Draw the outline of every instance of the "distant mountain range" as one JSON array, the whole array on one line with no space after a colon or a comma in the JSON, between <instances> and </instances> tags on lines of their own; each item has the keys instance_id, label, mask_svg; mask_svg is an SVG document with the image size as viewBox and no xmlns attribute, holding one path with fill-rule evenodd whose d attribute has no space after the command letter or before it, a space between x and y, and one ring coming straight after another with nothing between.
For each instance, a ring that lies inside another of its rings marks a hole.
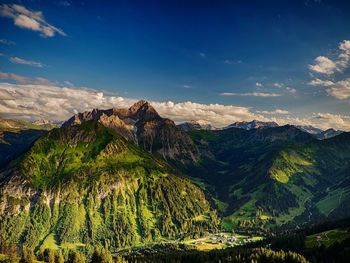
<instances>
[{"instance_id":1,"label":"distant mountain range","mask_svg":"<svg viewBox=\"0 0 350 263\"><path fill-rule=\"evenodd\" d=\"M344 131L337 130L330 128L326 130L319 129L314 127L310 125L295 125L295 127L303 131L313 135L317 138L321 140L331 138L342 133ZM273 127L278 127L279 125L275 122L266 122L255 120L248 122L244 121L240 122L236 122L227 126L221 129L238 128L248 130L255 129ZM195 121L186 122L176 125L181 130L187 132L193 130L220 130L214 127L209 124L201 124Z\"/></svg>"},{"instance_id":2,"label":"distant mountain range","mask_svg":"<svg viewBox=\"0 0 350 263\"><path fill-rule=\"evenodd\" d=\"M350 133L331 130L321 131L311 127L279 126L273 122L237 122L220 130L195 122L177 125L170 119L162 118L147 101L139 101L128 109L94 110L76 114L59 127L48 130L29 128L8 120L2 120L0 151L2 159L0 177L0 238L22 243L32 248L44 248L49 244L56 247L66 244L73 246L95 245L107 242L114 249L178 238L195 237L219 229L248 229L266 231L305 226L326 219L350 216ZM324 141L318 138L322 132Z\"/></svg>"},{"instance_id":3,"label":"distant mountain range","mask_svg":"<svg viewBox=\"0 0 350 263\"><path fill-rule=\"evenodd\" d=\"M254 121L246 122L247 121L240 122L236 122L225 127L224 129L233 128L239 128L247 130L260 128L263 127L278 127L279 125L275 122L264 122L256 120L252 120Z\"/></svg>"},{"instance_id":4,"label":"distant mountain range","mask_svg":"<svg viewBox=\"0 0 350 263\"><path fill-rule=\"evenodd\" d=\"M185 122L177 125L177 128L183 131L187 132L193 130L218 130L218 128L216 128L210 124L192 120L193 121L187 122Z\"/></svg>"}]
</instances>

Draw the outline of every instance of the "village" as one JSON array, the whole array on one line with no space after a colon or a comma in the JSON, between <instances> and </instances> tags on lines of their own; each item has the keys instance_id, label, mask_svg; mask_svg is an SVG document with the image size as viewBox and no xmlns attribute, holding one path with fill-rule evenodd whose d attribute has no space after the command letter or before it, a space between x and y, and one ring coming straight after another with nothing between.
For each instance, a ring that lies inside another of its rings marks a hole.
<instances>
[{"instance_id":1,"label":"village","mask_svg":"<svg viewBox=\"0 0 350 263\"><path fill-rule=\"evenodd\" d=\"M193 245L196 249L201 250L221 249L229 247L233 247L237 246L244 245L251 242L255 242L263 239L263 237L257 236L251 236L243 235L232 232L221 232L217 233L213 233L208 235L208 236L197 239L193 239L180 242L187 245Z\"/></svg>"}]
</instances>

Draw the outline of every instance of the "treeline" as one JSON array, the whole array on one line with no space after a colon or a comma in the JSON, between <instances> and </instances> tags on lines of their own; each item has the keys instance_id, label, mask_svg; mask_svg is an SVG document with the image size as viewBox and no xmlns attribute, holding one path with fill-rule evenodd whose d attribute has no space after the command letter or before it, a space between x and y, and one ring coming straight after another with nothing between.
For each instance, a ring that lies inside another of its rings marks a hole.
<instances>
[{"instance_id":1,"label":"treeline","mask_svg":"<svg viewBox=\"0 0 350 263\"><path fill-rule=\"evenodd\" d=\"M228 262L233 263L299 263L305 263L310 262L301 255L290 251L275 251L265 248L246 249L242 248L229 248L231 249L219 250L215 250L208 252L193 251L183 252L178 252L163 254L162 253L144 256L127 256L126 258L128 263L217 263L224 263Z\"/></svg>"},{"instance_id":2,"label":"treeline","mask_svg":"<svg viewBox=\"0 0 350 263\"><path fill-rule=\"evenodd\" d=\"M16 245L6 242L1 242L0 247L0 262L5 263L37 263L38 261L52 263L116 263L129 263L121 257L117 257L113 258L111 252L107 249L102 246L95 248L94 252L90 255L86 255L78 251L72 250L60 250L46 249L43 251L35 254L33 250L23 245L19 250Z\"/></svg>"},{"instance_id":3,"label":"treeline","mask_svg":"<svg viewBox=\"0 0 350 263\"><path fill-rule=\"evenodd\" d=\"M327 247L323 245L316 247L306 247L305 244L306 237L312 235L326 231L339 228L347 228L350 232L350 218L346 218L340 220L322 223L309 228L303 229L293 233L289 232L273 236L255 244L250 245L266 246L268 245L271 249L278 250L291 250L303 255L311 262L320 263L338 263L349 262L350 258L350 238L347 238L339 242L337 241L329 246Z\"/></svg>"},{"instance_id":4,"label":"treeline","mask_svg":"<svg viewBox=\"0 0 350 263\"><path fill-rule=\"evenodd\" d=\"M92 255L87 257L83 254L77 251L70 251L65 253L60 250L46 250L40 253L36 256L32 250L23 246L18 254L16 246L8 244L2 244L0 252L5 255L0 261L5 263L34 263L38 261L53 263L140 263L212 263L216 262L225 263L225 262L238 263L309 263L302 255L289 251L275 251L264 248L249 249L239 248L234 248L222 250L216 250L208 252L192 251L174 251L165 253L164 252L144 255L137 255L117 256L113 258L111 253L107 249L102 247L96 248Z\"/></svg>"}]
</instances>

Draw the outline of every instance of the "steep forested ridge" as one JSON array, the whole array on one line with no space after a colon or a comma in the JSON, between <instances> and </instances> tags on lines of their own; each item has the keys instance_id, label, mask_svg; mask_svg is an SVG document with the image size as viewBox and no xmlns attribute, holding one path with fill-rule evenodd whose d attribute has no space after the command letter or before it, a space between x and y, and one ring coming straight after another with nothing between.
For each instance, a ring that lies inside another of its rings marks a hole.
<instances>
[{"instance_id":1,"label":"steep forested ridge","mask_svg":"<svg viewBox=\"0 0 350 263\"><path fill-rule=\"evenodd\" d=\"M200 179L202 185L213 194L218 208L225 217L224 228L239 227L246 228L291 226L295 227L329 218L337 218L349 215L350 185L349 179L350 169L350 140L349 133L343 133L335 137L324 140L318 140L313 136L290 125L280 127L251 129L247 130L234 128L217 131L205 131L193 130L189 132L202 156L196 164L190 161L184 164L178 163L187 175Z\"/></svg>"},{"instance_id":2,"label":"steep forested ridge","mask_svg":"<svg viewBox=\"0 0 350 263\"><path fill-rule=\"evenodd\" d=\"M59 129L54 129L36 141L29 151L3 170L0 181L0 239L15 243L22 243L33 249L52 247L79 247L88 249L99 244L106 245L112 249L189 236L198 236L210 231L215 231L217 223L216 213L211 208L202 190L183 177L165 162L161 159L145 151L133 142L128 140L119 133L103 124L98 120L90 119L79 124L67 125Z\"/></svg>"}]
</instances>

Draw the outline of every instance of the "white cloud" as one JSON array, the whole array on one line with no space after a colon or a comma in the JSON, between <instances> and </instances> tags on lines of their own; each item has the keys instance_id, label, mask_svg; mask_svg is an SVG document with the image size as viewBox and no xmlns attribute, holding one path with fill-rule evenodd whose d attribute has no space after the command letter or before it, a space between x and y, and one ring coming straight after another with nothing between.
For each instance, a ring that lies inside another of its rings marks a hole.
<instances>
[{"instance_id":1,"label":"white cloud","mask_svg":"<svg viewBox=\"0 0 350 263\"><path fill-rule=\"evenodd\" d=\"M56 33L65 36L64 31L46 22L46 21L41 11L32 11L23 6L15 4L2 4L0 7L0 16L7 17L13 19L15 25L19 27L35 31L40 32L42 37L53 37Z\"/></svg>"},{"instance_id":2,"label":"white cloud","mask_svg":"<svg viewBox=\"0 0 350 263\"><path fill-rule=\"evenodd\" d=\"M338 59L337 64L340 70L341 71L349 66L350 60L350 42L349 40L345 40L339 44L339 48L340 52Z\"/></svg>"},{"instance_id":3,"label":"white cloud","mask_svg":"<svg viewBox=\"0 0 350 263\"><path fill-rule=\"evenodd\" d=\"M333 86L334 84L334 82L329 80L322 80L317 78L312 80L307 84L314 86L322 86L326 87Z\"/></svg>"},{"instance_id":4,"label":"white cloud","mask_svg":"<svg viewBox=\"0 0 350 263\"><path fill-rule=\"evenodd\" d=\"M320 86L327 87L326 92L330 95L338 99L346 99L350 98L350 78L343 80L335 82L329 80L325 80L317 79L317 78L309 82L309 85L316 86Z\"/></svg>"},{"instance_id":5,"label":"white cloud","mask_svg":"<svg viewBox=\"0 0 350 263\"><path fill-rule=\"evenodd\" d=\"M239 93L224 92L219 94L219 95L224 96L245 96L262 97L278 97L282 95L275 93L257 92L243 93Z\"/></svg>"},{"instance_id":6,"label":"white cloud","mask_svg":"<svg viewBox=\"0 0 350 263\"><path fill-rule=\"evenodd\" d=\"M263 87L263 84L258 82L255 83L256 87Z\"/></svg>"},{"instance_id":7,"label":"white cloud","mask_svg":"<svg viewBox=\"0 0 350 263\"><path fill-rule=\"evenodd\" d=\"M285 85L282 83L274 83L273 86L279 88L281 88Z\"/></svg>"},{"instance_id":8,"label":"white cloud","mask_svg":"<svg viewBox=\"0 0 350 263\"><path fill-rule=\"evenodd\" d=\"M206 57L206 54L202 52L198 54L200 55L200 56L204 58Z\"/></svg>"},{"instance_id":9,"label":"white cloud","mask_svg":"<svg viewBox=\"0 0 350 263\"><path fill-rule=\"evenodd\" d=\"M189 89L192 87L189 85L185 85L187 84L183 85L184 88Z\"/></svg>"},{"instance_id":10,"label":"white cloud","mask_svg":"<svg viewBox=\"0 0 350 263\"><path fill-rule=\"evenodd\" d=\"M281 109L277 109L273 111L257 111L257 113L268 115L279 115L277 114L284 115L289 114L289 111Z\"/></svg>"},{"instance_id":11,"label":"white cloud","mask_svg":"<svg viewBox=\"0 0 350 263\"><path fill-rule=\"evenodd\" d=\"M338 99L346 99L350 98L350 78L345 79L337 81L327 80L322 80L318 78L314 78L316 79L311 80L308 84L312 86L320 86L327 87L326 92L330 95ZM320 70L314 72L323 73L329 75L338 72L342 72L349 67L350 63L350 40L344 40L338 45L339 53L338 58L334 63L332 60L332 67L329 67L328 71L324 67L324 71ZM309 68L313 70L312 66Z\"/></svg>"},{"instance_id":12,"label":"white cloud","mask_svg":"<svg viewBox=\"0 0 350 263\"><path fill-rule=\"evenodd\" d=\"M11 57L9 60L13 63L17 64L30 65L28 66L38 67L42 68L43 66L43 64L39 62L31 61L27 60L17 57Z\"/></svg>"},{"instance_id":13,"label":"white cloud","mask_svg":"<svg viewBox=\"0 0 350 263\"><path fill-rule=\"evenodd\" d=\"M338 57L333 60L327 57L323 56L318 56L315 60L315 64L313 65L309 65L309 69L314 72L320 74L331 75L337 72L341 72L349 66L350 62L350 41L348 40L344 40L339 44L338 49L339 54Z\"/></svg>"},{"instance_id":14,"label":"white cloud","mask_svg":"<svg viewBox=\"0 0 350 263\"><path fill-rule=\"evenodd\" d=\"M295 94L297 91L295 88L287 87L286 86L286 90L291 93Z\"/></svg>"},{"instance_id":15,"label":"white cloud","mask_svg":"<svg viewBox=\"0 0 350 263\"><path fill-rule=\"evenodd\" d=\"M335 62L328 58L324 56L318 56L315 60L315 64L313 65L309 65L309 69L314 72L322 74L330 75L332 74L337 70L337 66Z\"/></svg>"},{"instance_id":16,"label":"white cloud","mask_svg":"<svg viewBox=\"0 0 350 263\"><path fill-rule=\"evenodd\" d=\"M0 44L7 45L13 45L16 43L12 41L7 39L0 39Z\"/></svg>"},{"instance_id":17,"label":"white cloud","mask_svg":"<svg viewBox=\"0 0 350 263\"><path fill-rule=\"evenodd\" d=\"M4 83L0 83L0 114L4 116L26 118L45 118L55 120L65 120L77 112L81 112L95 108L128 107L137 100L118 96L107 95L100 91L83 88L61 87L50 85L23 85ZM193 120L193 119L206 121L218 126L241 120L251 119L255 118L254 114L246 107L232 106L228 106L217 104L201 104L188 101L176 103L171 101L163 102L151 101L151 103L161 115L172 119L177 122Z\"/></svg>"},{"instance_id":18,"label":"white cloud","mask_svg":"<svg viewBox=\"0 0 350 263\"><path fill-rule=\"evenodd\" d=\"M350 130L350 116L346 116L342 115L327 113L317 113L313 115L313 116L310 120L314 126L319 127L324 129L333 128L348 131Z\"/></svg>"},{"instance_id":19,"label":"white cloud","mask_svg":"<svg viewBox=\"0 0 350 263\"><path fill-rule=\"evenodd\" d=\"M346 99L350 98L350 78L343 80L335 83L326 90L328 94L339 99Z\"/></svg>"},{"instance_id":20,"label":"white cloud","mask_svg":"<svg viewBox=\"0 0 350 263\"><path fill-rule=\"evenodd\" d=\"M0 116L4 117L15 118L37 119L42 118L54 120L66 120L75 113L90 110L94 108L106 109L114 107L119 108L123 108L131 106L137 99L133 99L105 94L101 91L93 90L85 88L61 87L54 84L30 84L22 85L18 84L0 83ZM169 118L177 122L196 120L202 120L203 122L210 123L218 127L222 127L237 121L258 119L264 121L274 121L282 125L287 123L301 125L311 125L325 129L331 127L344 130L350 130L350 117L326 113L318 113L306 118L294 118L286 115L287 111L278 109L273 112L253 112L250 108L246 107L230 105L212 104L202 104L189 101L183 102L169 102L150 101L161 116ZM18 78L18 75L6 73L0 73L0 78ZM279 117L272 117L274 113Z\"/></svg>"}]
</instances>

